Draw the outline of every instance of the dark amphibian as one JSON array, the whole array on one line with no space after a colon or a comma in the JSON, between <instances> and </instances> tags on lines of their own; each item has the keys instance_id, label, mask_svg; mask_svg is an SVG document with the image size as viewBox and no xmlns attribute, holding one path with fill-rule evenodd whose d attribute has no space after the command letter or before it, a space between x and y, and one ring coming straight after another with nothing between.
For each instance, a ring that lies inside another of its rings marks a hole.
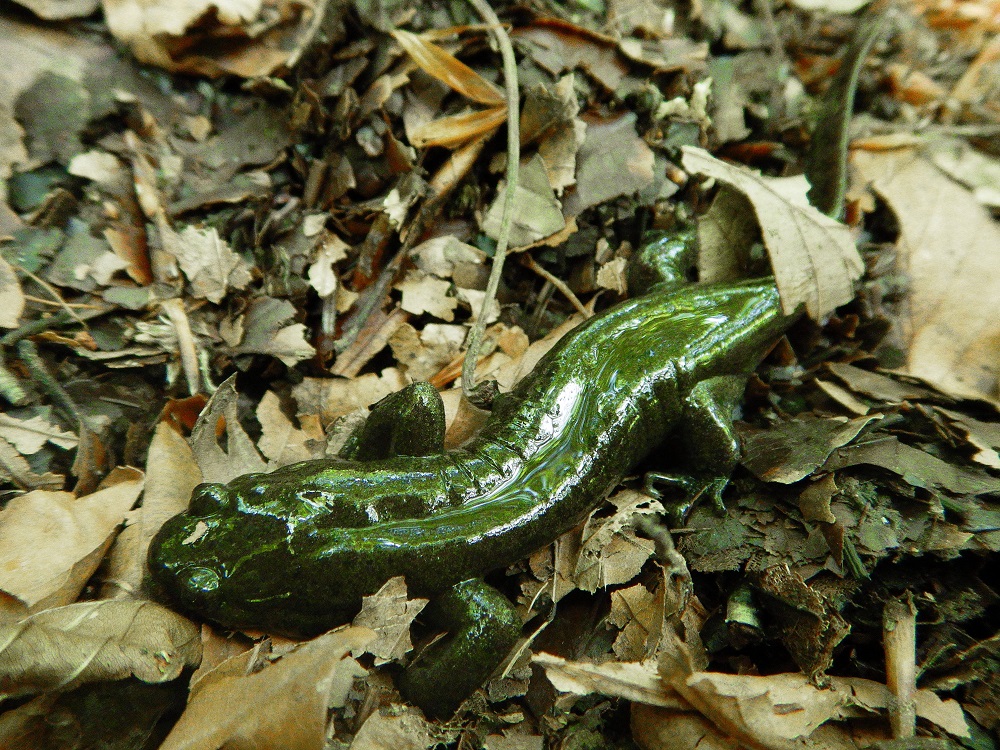
<instances>
[{"instance_id":1,"label":"dark amphibian","mask_svg":"<svg viewBox=\"0 0 1000 750\"><path fill-rule=\"evenodd\" d=\"M512 392L499 398L482 433L462 449L442 452L444 421L440 399L432 387L421 382L375 406L368 423L345 448L345 458L310 461L197 488L187 511L166 522L151 544L149 559L153 578L169 597L186 609L225 626L307 634L318 632L351 619L362 599L394 576L403 575L412 594L433 597L426 616L450 631L401 676L402 692L432 715L447 716L484 681L516 642L521 624L507 598L480 580L484 574L518 561L574 526L640 461L655 449L684 451L692 473L709 479L728 477L739 456L730 418L747 378L789 323L771 279L716 285L678 284L679 243L662 239L640 252L633 276L649 290L590 319L562 339Z\"/></svg>"}]
</instances>

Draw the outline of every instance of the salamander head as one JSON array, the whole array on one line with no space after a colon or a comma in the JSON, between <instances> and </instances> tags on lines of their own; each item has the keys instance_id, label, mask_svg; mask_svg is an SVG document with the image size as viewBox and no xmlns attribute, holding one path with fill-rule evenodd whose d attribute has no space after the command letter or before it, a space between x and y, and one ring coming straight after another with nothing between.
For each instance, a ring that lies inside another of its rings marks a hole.
<instances>
[{"instance_id":1,"label":"salamander head","mask_svg":"<svg viewBox=\"0 0 1000 750\"><path fill-rule=\"evenodd\" d=\"M188 510L166 521L150 543L149 566L155 585L166 598L199 615L232 626L253 626L255 618L252 612L275 585L277 577L289 571L276 572L266 564L270 544L285 537L285 529L278 519L266 516L248 516L237 511L235 494L231 488L220 484L201 484L195 490ZM261 574L270 571L269 578Z\"/></svg>"}]
</instances>

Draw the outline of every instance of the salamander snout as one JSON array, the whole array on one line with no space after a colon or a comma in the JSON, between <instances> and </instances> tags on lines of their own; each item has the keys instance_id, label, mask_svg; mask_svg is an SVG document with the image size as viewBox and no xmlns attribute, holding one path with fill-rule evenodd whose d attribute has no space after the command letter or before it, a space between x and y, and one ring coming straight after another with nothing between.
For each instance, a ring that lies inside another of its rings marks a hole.
<instances>
[{"instance_id":1,"label":"salamander snout","mask_svg":"<svg viewBox=\"0 0 1000 750\"><path fill-rule=\"evenodd\" d=\"M204 518L219 515L226 512L232 505L234 500L232 493L226 485L215 483L202 483L197 486L192 495L188 510L189 515L198 518Z\"/></svg>"}]
</instances>

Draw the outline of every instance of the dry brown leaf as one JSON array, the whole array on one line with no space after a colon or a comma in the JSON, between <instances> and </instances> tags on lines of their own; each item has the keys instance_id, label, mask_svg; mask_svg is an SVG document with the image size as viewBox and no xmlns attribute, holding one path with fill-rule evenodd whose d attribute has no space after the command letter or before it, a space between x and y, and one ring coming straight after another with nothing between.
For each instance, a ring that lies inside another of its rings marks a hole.
<instances>
[{"instance_id":1,"label":"dry brown leaf","mask_svg":"<svg viewBox=\"0 0 1000 750\"><path fill-rule=\"evenodd\" d=\"M0 327L7 328L15 328L19 325L20 317L23 311L26 301L17 276L12 266L4 259L0 257Z\"/></svg>"},{"instance_id":2,"label":"dry brown leaf","mask_svg":"<svg viewBox=\"0 0 1000 750\"><path fill-rule=\"evenodd\" d=\"M388 581L374 594L363 597L361 610L353 621L353 625L369 628L377 634L377 639L367 644L365 651L374 655L376 666L398 660L412 648L409 629L413 620L428 603L427 599L408 599L406 583L402 576L395 576Z\"/></svg>"},{"instance_id":3,"label":"dry brown leaf","mask_svg":"<svg viewBox=\"0 0 1000 750\"><path fill-rule=\"evenodd\" d=\"M220 303L230 289L244 289L251 280L249 265L229 247L227 242L220 237L214 227L201 229L193 226L188 226L178 234L164 224L159 227L164 249L173 255L190 283L192 295L216 303Z\"/></svg>"},{"instance_id":4,"label":"dry brown leaf","mask_svg":"<svg viewBox=\"0 0 1000 750\"><path fill-rule=\"evenodd\" d=\"M355 379L305 378L302 383L294 387L292 391L298 407L298 415L319 414L323 424L328 425L337 418L361 408L366 408L388 395L405 387L409 382L404 373L396 368L387 368L378 373L368 373Z\"/></svg>"},{"instance_id":5,"label":"dry brown leaf","mask_svg":"<svg viewBox=\"0 0 1000 750\"><path fill-rule=\"evenodd\" d=\"M393 705L374 712L368 717L359 729L350 745L350 750L385 750L389 748L396 750L422 750L441 745L441 733L439 727L427 721L417 708Z\"/></svg>"},{"instance_id":6,"label":"dry brown leaf","mask_svg":"<svg viewBox=\"0 0 1000 750\"><path fill-rule=\"evenodd\" d=\"M389 340L389 344L398 363L413 380L427 380L437 373L441 368L459 355L467 333L466 326L430 323L419 332L409 324L402 325Z\"/></svg>"},{"instance_id":7,"label":"dry brown leaf","mask_svg":"<svg viewBox=\"0 0 1000 750\"><path fill-rule=\"evenodd\" d=\"M105 19L110 30L118 40L127 45L140 61L174 71L216 76L227 73L245 77L267 76L283 65L293 63L301 48L315 33L314 14L305 11L300 4L286 0L265 3L259 0L102 0ZM192 43L191 30L197 26L199 43Z\"/></svg>"},{"instance_id":8,"label":"dry brown leaf","mask_svg":"<svg viewBox=\"0 0 1000 750\"><path fill-rule=\"evenodd\" d=\"M901 371L930 383L943 392L961 398L984 399L1000 407L1000 322L988 301L1000 299L1000 228L971 192L951 180L913 150L874 152L854 151L851 164L889 204L898 221L900 232L897 248L899 266L909 280L909 294L901 323L907 360Z\"/></svg>"},{"instance_id":9,"label":"dry brown leaf","mask_svg":"<svg viewBox=\"0 0 1000 750\"><path fill-rule=\"evenodd\" d=\"M0 436L12 444L22 455L31 455L38 452L47 441L63 449L69 449L77 446L78 440L74 434L63 430L41 415L37 415L29 419L19 419L7 414L0 414Z\"/></svg>"},{"instance_id":10,"label":"dry brown leaf","mask_svg":"<svg viewBox=\"0 0 1000 750\"><path fill-rule=\"evenodd\" d=\"M532 656L532 662L545 669L545 674L557 690L582 695L599 694L619 697L649 705L688 710L690 705L658 677L655 662L607 662L600 664L585 662L575 662L547 653L540 653Z\"/></svg>"},{"instance_id":11,"label":"dry brown leaf","mask_svg":"<svg viewBox=\"0 0 1000 750\"><path fill-rule=\"evenodd\" d=\"M169 422L161 421L157 426L150 444L146 464L147 471L141 508L129 513L128 524L117 537L106 559L101 591L102 598L134 597L141 591L146 570L146 555L151 538L166 520L187 508L194 487L201 481L202 475L187 442Z\"/></svg>"},{"instance_id":12,"label":"dry brown leaf","mask_svg":"<svg viewBox=\"0 0 1000 750\"><path fill-rule=\"evenodd\" d=\"M651 186L654 181L654 153L636 131L637 116L632 112L608 120L588 121L584 141L577 154L576 190L565 197L564 208L567 216L577 216L586 209L622 195L632 194Z\"/></svg>"},{"instance_id":13,"label":"dry brown leaf","mask_svg":"<svg viewBox=\"0 0 1000 750\"><path fill-rule=\"evenodd\" d=\"M646 561L653 554L654 544L651 540L637 537L632 526L635 515L661 514L664 510L658 501L638 492L627 490L620 493L610 500L618 510L612 517L600 518L591 514L583 527L582 540L572 577L577 587L588 592L593 592L600 588L627 582L637 575Z\"/></svg>"},{"instance_id":14,"label":"dry brown leaf","mask_svg":"<svg viewBox=\"0 0 1000 750\"><path fill-rule=\"evenodd\" d=\"M565 225L561 205L548 181L545 165L540 155L536 155L521 165L514 197L513 219L510 230L510 246L523 247L562 230ZM489 208L482 222L482 231L495 240L499 235L505 199L505 183L501 182L496 198Z\"/></svg>"},{"instance_id":15,"label":"dry brown leaf","mask_svg":"<svg viewBox=\"0 0 1000 750\"><path fill-rule=\"evenodd\" d=\"M260 456L253 443L239 422L237 406L238 395L235 391L235 374L221 384L201 413L192 431L190 443L202 474L203 481L225 483L246 473L268 471L268 465ZM222 448L218 442L223 433L226 438L226 448Z\"/></svg>"},{"instance_id":16,"label":"dry brown leaf","mask_svg":"<svg viewBox=\"0 0 1000 750\"><path fill-rule=\"evenodd\" d=\"M528 49L528 53L534 61L554 75L558 75L578 68L583 69L609 91L616 91L628 72L628 67L618 54L614 40L569 23L555 20L547 21L542 20L531 25L515 28L511 35L513 39L524 44Z\"/></svg>"},{"instance_id":17,"label":"dry brown leaf","mask_svg":"<svg viewBox=\"0 0 1000 750\"><path fill-rule=\"evenodd\" d=\"M261 436L256 446L270 462L276 466L282 466L299 461L322 457L325 437L317 423L304 422L301 428L297 428L282 410L279 397L272 391L267 391L258 405L256 415L261 427ZM311 431L305 428L312 426Z\"/></svg>"},{"instance_id":18,"label":"dry brown leaf","mask_svg":"<svg viewBox=\"0 0 1000 750\"><path fill-rule=\"evenodd\" d=\"M143 474L137 470L118 468L111 473L97 492L78 498L67 492L34 491L14 498L0 512L0 590L15 598L20 606L14 609L20 615L70 603L75 600L101 561L126 513L134 504L143 486Z\"/></svg>"},{"instance_id":19,"label":"dry brown leaf","mask_svg":"<svg viewBox=\"0 0 1000 750\"><path fill-rule=\"evenodd\" d=\"M4 687L0 700L43 691L68 690L88 682L123 679L132 676L153 684L177 678L184 667L197 665L202 657L198 626L163 606L147 601L95 601L74 604L41 611L18 622L0 625L0 682Z\"/></svg>"},{"instance_id":20,"label":"dry brown leaf","mask_svg":"<svg viewBox=\"0 0 1000 750\"><path fill-rule=\"evenodd\" d=\"M469 99L489 106L506 108L506 99L502 91L441 47L419 36L403 30L397 29L390 32L407 54L427 73Z\"/></svg>"},{"instance_id":21,"label":"dry brown leaf","mask_svg":"<svg viewBox=\"0 0 1000 750\"><path fill-rule=\"evenodd\" d=\"M376 635L366 628L351 627L333 631L305 643L261 671L248 675L225 675L224 665L198 683L186 709L159 750L216 750L224 745L229 750L259 750L263 748L282 748L286 750L315 750L324 747L329 709L343 706L353 681L367 672L351 656L352 651L363 649Z\"/></svg>"},{"instance_id":22,"label":"dry brown leaf","mask_svg":"<svg viewBox=\"0 0 1000 750\"><path fill-rule=\"evenodd\" d=\"M459 301L448 293L452 286L451 282L427 275L417 269L411 269L403 280L393 287L402 292L401 308L407 312L414 314L428 313L435 317L449 322L454 320L454 311Z\"/></svg>"},{"instance_id":23,"label":"dry brown leaf","mask_svg":"<svg viewBox=\"0 0 1000 750\"><path fill-rule=\"evenodd\" d=\"M771 260L785 313L791 313L804 303L810 316L818 320L854 298L854 283L862 274L864 267L847 227L819 212L805 201L804 190L789 191L786 185L776 180L764 178L746 169L720 161L701 149L684 146L683 165L687 171L712 177L730 186L749 201ZM713 221L702 225L702 252L716 252L716 247L725 246L731 251L734 239L729 221L747 222L749 218L737 202L731 201L724 216L716 214ZM706 275L706 281L727 280L737 274L733 264Z\"/></svg>"}]
</instances>

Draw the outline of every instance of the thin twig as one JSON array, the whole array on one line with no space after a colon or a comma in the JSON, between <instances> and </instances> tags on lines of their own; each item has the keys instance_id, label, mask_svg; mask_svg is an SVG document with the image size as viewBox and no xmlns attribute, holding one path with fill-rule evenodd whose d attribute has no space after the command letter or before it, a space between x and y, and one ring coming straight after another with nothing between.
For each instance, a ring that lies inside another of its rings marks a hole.
<instances>
[{"instance_id":1,"label":"thin twig","mask_svg":"<svg viewBox=\"0 0 1000 750\"><path fill-rule=\"evenodd\" d=\"M29 339L23 339L17 343L18 356L31 373L34 380L40 387L52 400L58 409L75 425L84 421L82 415L73 401L48 370L41 358L33 341Z\"/></svg>"},{"instance_id":2,"label":"thin twig","mask_svg":"<svg viewBox=\"0 0 1000 750\"><path fill-rule=\"evenodd\" d=\"M55 288L43 279L21 266L16 266L17 270L25 275L52 295L55 301L77 322L85 326L85 323L72 309L69 304L65 302Z\"/></svg>"},{"instance_id":3,"label":"thin twig","mask_svg":"<svg viewBox=\"0 0 1000 750\"><path fill-rule=\"evenodd\" d=\"M522 263L550 283L567 298L577 311L586 318L592 317L594 313L585 306L573 292L566 283L542 267L527 253L522 256Z\"/></svg>"},{"instance_id":4,"label":"thin twig","mask_svg":"<svg viewBox=\"0 0 1000 750\"><path fill-rule=\"evenodd\" d=\"M513 48L510 39L492 8L483 0L468 0L489 26L502 56L507 100L508 141L507 145L506 186L501 224L497 239L497 247L481 310L469 334L468 347L463 367L463 392L468 399L475 385L475 370L490 305L496 297L509 242L510 231L513 215L515 193L517 186L520 155L519 104L518 78Z\"/></svg>"}]
</instances>

